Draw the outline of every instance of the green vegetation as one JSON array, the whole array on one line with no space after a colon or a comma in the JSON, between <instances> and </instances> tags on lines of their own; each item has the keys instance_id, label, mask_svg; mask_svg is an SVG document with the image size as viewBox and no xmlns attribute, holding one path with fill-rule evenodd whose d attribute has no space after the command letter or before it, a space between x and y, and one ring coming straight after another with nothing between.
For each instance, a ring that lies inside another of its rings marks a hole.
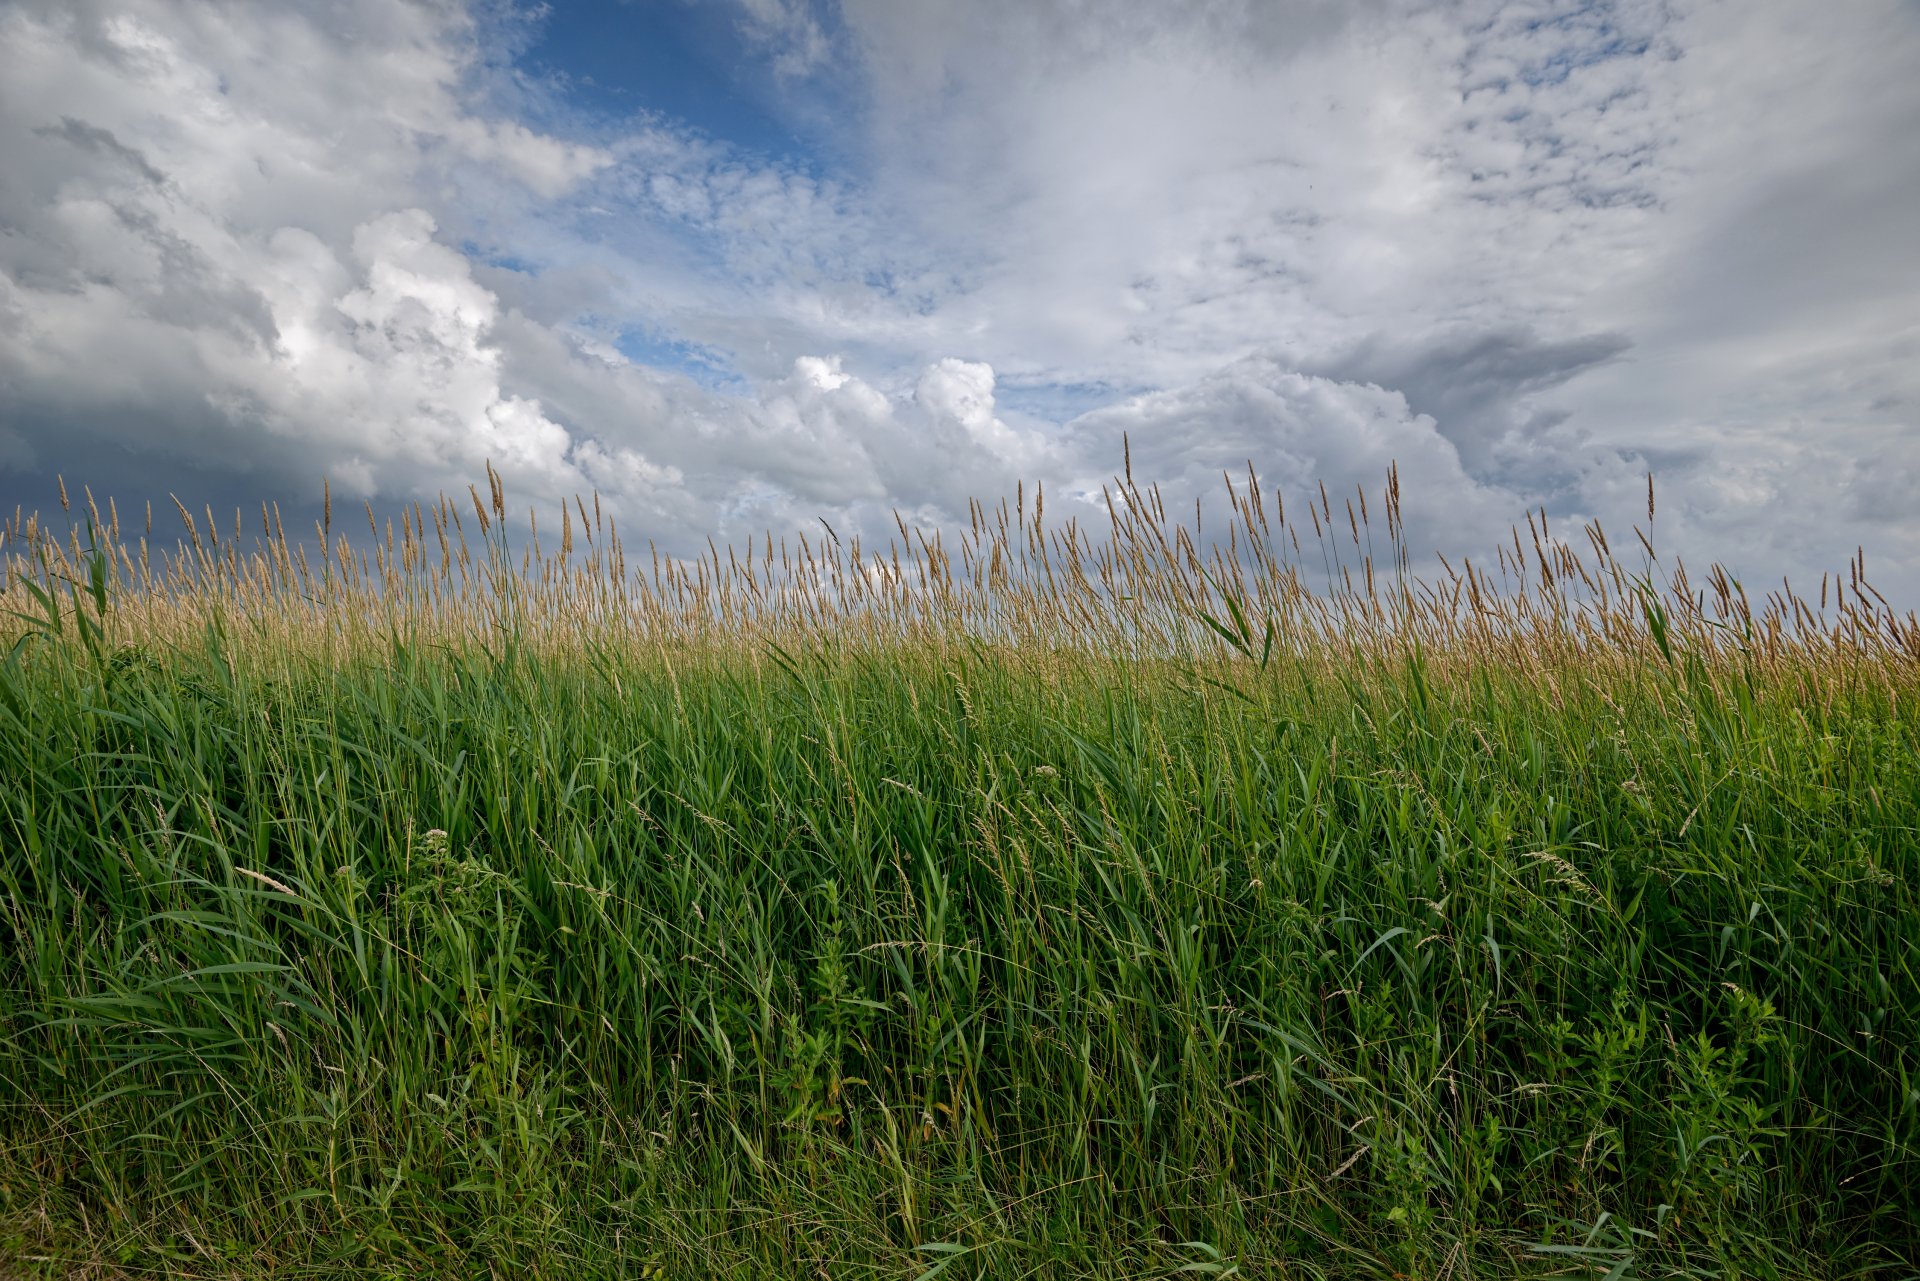
<instances>
[{"instance_id":1,"label":"green vegetation","mask_svg":"<svg viewBox=\"0 0 1920 1281\"><path fill-rule=\"evenodd\" d=\"M1356 561L1367 588L1317 596L1267 550L1266 499L1246 494L1233 550L1206 560L1126 485L1109 539L1076 563L1033 516L977 520L961 556L806 549L631 573L606 527L575 507L596 551L508 555L496 485L476 569L457 542L432 555L420 512L371 560L339 546L313 574L279 533L246 558L231 536L156 567L98 516L66 543L13 526L16 645L0 683L0 1274L341 1275L1000 1278L1902 1275L1920 1255L1920 752L1920 630L1873 609L1858 576L1836 619L1793 597L1751 612L1736 584L1622 570L1596 534L1587 563L1543 537L1535 578L1498 593L1470 569L1430 590Z\"/></svg>"}]
</instances>

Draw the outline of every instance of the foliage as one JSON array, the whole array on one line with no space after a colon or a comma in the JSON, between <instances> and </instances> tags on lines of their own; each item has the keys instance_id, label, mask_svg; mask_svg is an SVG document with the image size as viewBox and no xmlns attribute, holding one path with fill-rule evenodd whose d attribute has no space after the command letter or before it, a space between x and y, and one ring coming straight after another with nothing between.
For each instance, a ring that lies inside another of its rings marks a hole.
<instances>
[{"instance_id":1,"label":"foliage","mask_svg":"<svg viewBox=\"0 0 1920 1281\"><path fill-rule=\"evenodd\" d=\"M1541 613L1533 633L1366 625L1318 633L1224 572L1167 590L1194 624L1189 645L1105 655L1019 627L930 626L928 610L785 620L757 634L552 612L537 571L467 596L464 634L420 591L378 631L211 589L205 564L193 593L129 580L119 606L76 592L91 630L62 625L54 592L0 684L0 1255L11 1267L216 1277L266 1274L1018 1277L1607 1275L1612 1277L1896 1274L1918 1256L1920 716L1899 630L1734 628L1721 648L1707 616L1631 589L1584 634Z\"/></svg>"}]
</instances>

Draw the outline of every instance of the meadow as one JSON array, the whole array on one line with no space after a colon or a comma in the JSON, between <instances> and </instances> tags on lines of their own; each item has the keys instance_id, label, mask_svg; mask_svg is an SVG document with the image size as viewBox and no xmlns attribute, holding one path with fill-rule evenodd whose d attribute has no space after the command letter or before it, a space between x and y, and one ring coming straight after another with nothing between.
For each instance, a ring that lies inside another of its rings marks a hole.
<instances>
[{"instance_id":1,"label":"meadow","mask_svg":"<svg viewBox=\"0 0 1920 1281\"><path fill-rule=\"evenodd\" d=\"M1758 601L1717 567L1699 578L1655 553L1653 501L1627 552L1595 525L1559 537L1536 512L1487 560L1414 575L1398 490L1278 500L1252 476L1222 478L1226 520L1199 530L1126 474L1097 520L1048 518L1044 496L1024 489L944 537L906 527L877 549L830 530L677 560L627 547L597 504L517 508L491 473L486 487L381 521L327 517L303 543L274 514L123 513L84 494L5 526L7 659L0 669L0 1275L825 1278L1865 1277L1913 1275L1920 1259L1920 625L1876 596L1860 561L1804 599L1784 587Z\"/></svg>"}]
</instances>

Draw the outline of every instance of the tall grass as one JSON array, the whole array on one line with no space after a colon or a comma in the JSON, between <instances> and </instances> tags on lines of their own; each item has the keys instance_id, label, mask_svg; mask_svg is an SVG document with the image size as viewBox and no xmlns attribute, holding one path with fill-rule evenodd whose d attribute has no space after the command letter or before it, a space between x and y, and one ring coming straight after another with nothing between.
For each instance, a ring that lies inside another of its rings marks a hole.
<instances>
[{"instance_id":1,"label":"tall grass","mask_svg":"<svg viewBox=\"0 0 1920 1281\"><path fill-rule=\"evenodd\" d=\"M905 528L878 550L831 532L677 559L629 553L596 503L517 521L496 478L352 541L329 509L308 551L265 510L252 528L186 512L177 547L85 497L54 521L17 515L5 532L15 644L0 692L0 1271L757 1277L1770 1276L1905 1274L1918 1256L1920 626L1876 596L1859 562L1809 600L1784 587L1757 602L1718 567L1696 585L1641 532L1623 559L1596 525L1560 541L1537 512L1491 560L1416 577L1393 476L1379 496L1282 504L1251 477L1223 479L1234 520L1201 536L1127 475L1111 486L1102 524L1047 522L1046 498L1023 490L948 537Z\"/></svg>"}]
</instances>

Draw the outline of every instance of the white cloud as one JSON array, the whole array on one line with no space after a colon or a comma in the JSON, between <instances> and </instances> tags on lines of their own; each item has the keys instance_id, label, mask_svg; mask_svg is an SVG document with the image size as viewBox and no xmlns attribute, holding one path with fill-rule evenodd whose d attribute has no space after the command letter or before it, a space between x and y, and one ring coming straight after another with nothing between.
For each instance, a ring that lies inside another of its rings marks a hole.
<instances>
[{"instance_id":1,"label":"white cloud","mask_svg":"<svg viewBox=\"0 0 1920 1281\"><path fill-rule=\"evenodd\" d=\"M1471 3L1112 5L1095 22L1073 4L846 0L840 11L874 88L869 144L875 195L962 272L923 330L902 319L886 336L923 357L958 348L992 363L1004 379L1199 388L1226 361L1251 356L1402 391L1455 443L1475 480L1622 523L1632 511L1624 478L1656 468L1673 516L1661 525L1692 554L1725 557L1751 573L1818 574L1863 542L1880 550L1883 580L1920 599L1920 518L1872 499L1866 476L1910 474L1920 456L1920 263L1906 225L1920 200L1920 12L1895 0L1813 9L1785 0L1475 0ZM1202 438L1228 429L1191 417L1184 429Z\"/></svg>"},{"instance_id":2,"label":"white cloud","mask_svg":"<svg viewBox=\"0 0 1920 1281\"><path fill-rule=\"evenodd\" d=\"M445 133L470 159L485 165L500 165L543 198L555 199L567 193L583 179L614 162L611 154L600 148L563 143L537 133L514 121L483 121L468 117L459 117L445 123Z\"/></svg>"},{"instance_id":3,"label":"white cloud","mask_svg":"<svg viewBox=\"0 0 1920 1281\"><path fill-rule=\"evenodd\" d=\"M80 430L154 455L196 453L212 468L238 464L285 480L334 468L372 492L404 493L470 476L490 456L546 488L583 483L568 457L573 438L532 400L502 388L494 330L501 307L416 202L432 199L442 146L517 179L536 196L555 194L606 162L602 153L467 113L456 96L466 25L456 11L368 4L354 15L383 38L371 51L285 10L154 4L25 6L0 17L0 48L11 71L0 101L6 155L22 160L26 178L3 201L10 234L0 246L7 353L0 361L15 395L44 414L70 416Z\"/></svg>"},{"instance_id":4,"label":"white cloud","mask_svg":"<svg viewBox=\"0 0 1920 1281\"><path fill-rule=\"evenodd\" d=\"M739 0L742 15L741 26L751 40L775 48L774 66L776 73L784 77L802 76L824 64L829 52L829 42L819 23L807 8L806 0Z\"/></svg>"}]
</instances>

